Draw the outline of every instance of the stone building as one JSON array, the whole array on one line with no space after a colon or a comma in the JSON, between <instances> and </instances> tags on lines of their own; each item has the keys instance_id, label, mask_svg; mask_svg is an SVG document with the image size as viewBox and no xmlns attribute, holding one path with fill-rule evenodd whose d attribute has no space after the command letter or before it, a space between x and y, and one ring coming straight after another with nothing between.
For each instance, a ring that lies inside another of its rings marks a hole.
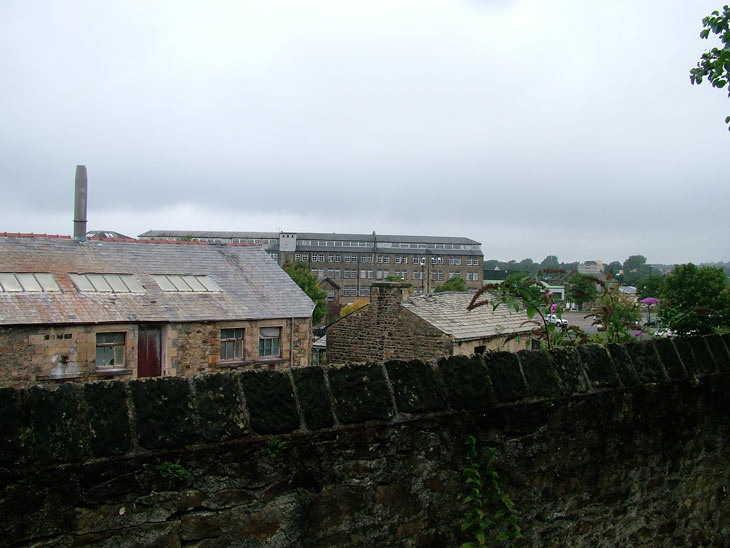
<instances>
[{"instance_id":1,"label":"stone building","mask_svg":"<svg viewBox=\"0 0 730 548\"><path fill-rule=\"evenodd\" d=\"M419 359L424 360L459 355L481 354L489 350L515 351L523 349L530 343L532 324L525 324L529 317L523 312L518 313L502 306L493 311L492 306L482 306L468 312L467 307L473 296L473 292L447 292L424 295L410 295L410 284L381 282L373 284L370 304L344 317L327 328L327 363L331 365L382 362L394 359L405 360ZM507 337L516 333L517 337L507 341Z\"/></svg>"},{"instance_id":2,"label":"stone building","mask_svg":"<svg viewBox=\"0 0 730 548\"><path fill-rule=\"evenodd\" d=\"M406 236L369 234L254 232L219 232L151 230L142 234L141 238L219 242L242 242L259 244L282 265L298 261L306 263L319 279L330 278L339 286L335 303L341 305L352 303L355 298L370 298L371 285L395 277L411 283L416 293L430 293L448 279L455 277L464 278L468 288L479 288L482 284L483 256L480 243L469 238L432 236Z\"/></svg>"},{"instance_id":3,"label":"stone building","mask_svg":"<svg viewBox=\"0 0 730 548\"><path fill-rule=\"evenodd\" d=\"M76 240L71 238L0 234L0 386L25 386L39 382L86 381L99 379L189 375L209 371L257 368L277 369L309 365L311 359L313 302L259 246L125 240Z\"/></svg>"}]
</instances>

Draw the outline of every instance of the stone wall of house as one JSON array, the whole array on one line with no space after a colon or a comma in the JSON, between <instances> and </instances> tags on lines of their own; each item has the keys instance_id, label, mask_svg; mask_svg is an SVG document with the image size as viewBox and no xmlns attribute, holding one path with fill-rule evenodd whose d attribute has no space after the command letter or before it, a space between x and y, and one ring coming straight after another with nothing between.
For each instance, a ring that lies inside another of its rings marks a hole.
<instances>
[{"instance_id":1,"label":"stone wall of house","mask_svg":"<svg viewBox=\"0 0 730 548\"><path fill-rule=\"evenodd\" d=\"M375 283L372 287L369 305L345 317L327 328L327 360L329 364L360 363L397 359L404 360L417 359L427 355L433 358L445 357L451 355L452 343L450 338L417 316L404 309L401 304L410 285L403 283Z\"/></svg>"},{"instance_id":2,"label":"stone wall of house","mask_svg":"<svg viewBox=\"0 0 730 548\"><path fill-rule=\"evenodd\" d=\"M730 390L730 335L515 353L498 352L470 358L455 357L432 363L393 361L379 365L244 372L13 390L0 390L0 546L373 547L453 547L468 539L461 531L467 487L463 472L468 465L464 441L474 435L480 448L495 447L500 489L512 499L523 535L516 546L554 547L725 546L730 545L730 418L726 397ZM495 517L495 507L487 505L484 511Z\"/></svg>"},{"instance_id":3,"label":"stone wall of house","mask_svg":"<svg viewBox=\"0 0 730 548\"><path fill-rule=\"evenodd\" d=\"M108 324L100 325L39 326L0 327L0 386L23 388L39 383L86 382L113 377L125 380L136 378L138 354L138 326L134 324ZM232 322L192 322L161 325L163 376L193 375L231 367L231 364L220 364L220 329L228 327L240 327L244 329L244 360L234 365L243 368L286 368L292 365L299 368L311 363L311 319L293 319L294 330L290 319ZM96 334L105 332L123 332L125 336L125 363L122 369L112 372L96 369ZM258 335L260 327L281 327L281 359L264 361L258 359ZM289 359L293 348L294 360Z\"/></svg>"}]
</instances>

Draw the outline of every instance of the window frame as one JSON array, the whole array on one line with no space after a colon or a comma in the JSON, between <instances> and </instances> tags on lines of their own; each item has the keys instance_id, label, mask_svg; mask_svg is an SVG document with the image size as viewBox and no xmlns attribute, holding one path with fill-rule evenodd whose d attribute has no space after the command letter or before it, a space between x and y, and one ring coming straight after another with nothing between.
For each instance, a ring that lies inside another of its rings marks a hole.
<instances>
[{"instance_id":1,"label":"window frame","mask_svg":"<svg viewBox=\"0 0 730 548\"><path fill-rule=\"evenodd\" d=\"M269 327L259 327L259 360L275 360L281 358L281 340L282 328L279 326L273 326ZM277 330L277 335L275 336L272 334L264 335L264 330Z\"/></svg>"},{"instance_id":2,"label":"window frame","mask_svg":"<svg viewBox=\"0 0 730 548\"><path fill-rule=\"evenodd\" d=\"M109 370L124 369L126 366L126 345L127 333L124 331L107 331L95 333L95 368L98 370ZM111 349L113 355L112 359L112 363L99 363L99 349L103 349L105 355L107 349ZM108 335L121 336L121 341L104 341L100 342L100 337ZM120 356L121 358L121 363L117 363Z\"/></svg>"},{"instance_id":3,"label":"window frame","mask_svg":"<svg viewBox=\"0 0 730 548\"><path fill-rule=\"evenodd\" d=\"M232 327L220 328L220 339L221 345L219 357L221 362L232 362L243 361L245 358L245 349L243 344L245 331L244 328ZM229 344L233 347L233 356L229 358L227 349ZM224 331L233 331L233 336L229 337L224 337ZM226 349L224 357L224 344ZM240 336L236 336L240 333Z\"/></svg>"}]
</instances>

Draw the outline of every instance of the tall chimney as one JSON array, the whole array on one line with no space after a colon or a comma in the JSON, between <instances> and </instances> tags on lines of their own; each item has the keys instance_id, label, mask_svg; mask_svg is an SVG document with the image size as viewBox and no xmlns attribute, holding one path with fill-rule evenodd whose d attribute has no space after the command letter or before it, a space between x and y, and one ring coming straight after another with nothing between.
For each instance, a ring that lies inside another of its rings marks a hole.
<instances>
[{"instance_id":1,"label":"tall chimney","mask_svg":"<svg viewBox=\"0 0 730 548\"><path fill-rule=\"evenodd\" d=\"M74 209L74 240L80 241L84 241L87 230L87 173L85 165L76 165L75 186Z\"/></svg>"}]
</instances>

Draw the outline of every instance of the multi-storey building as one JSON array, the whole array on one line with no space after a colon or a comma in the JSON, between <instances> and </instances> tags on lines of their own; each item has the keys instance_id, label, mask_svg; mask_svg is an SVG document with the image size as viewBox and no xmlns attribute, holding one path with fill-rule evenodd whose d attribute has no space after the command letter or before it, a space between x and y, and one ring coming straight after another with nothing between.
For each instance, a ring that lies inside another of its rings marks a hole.
<instances>
[{"instance_id":1,"label":"multi-storey building","mask_svg":"<svg viewBox=\"0 0 730 548\"><path fill-rule=\"evenodd\" d=\"M246 242L260 244L281 266L298 261L306 263L320 280L331 279L340 290L328 289L333 303L341 305L352 302L357 298L369 298L371 285L375 282L398 279L411 283L417 293L429 293L449 279L456 277L463 278L468 288L479 288L482 284L483 256L480 243L469 238L457 237L409 236L366 234L271 232L220 232L151 230L138 237L177 240L186 239L221 243Z\"/></svg>"}]
</instances>

